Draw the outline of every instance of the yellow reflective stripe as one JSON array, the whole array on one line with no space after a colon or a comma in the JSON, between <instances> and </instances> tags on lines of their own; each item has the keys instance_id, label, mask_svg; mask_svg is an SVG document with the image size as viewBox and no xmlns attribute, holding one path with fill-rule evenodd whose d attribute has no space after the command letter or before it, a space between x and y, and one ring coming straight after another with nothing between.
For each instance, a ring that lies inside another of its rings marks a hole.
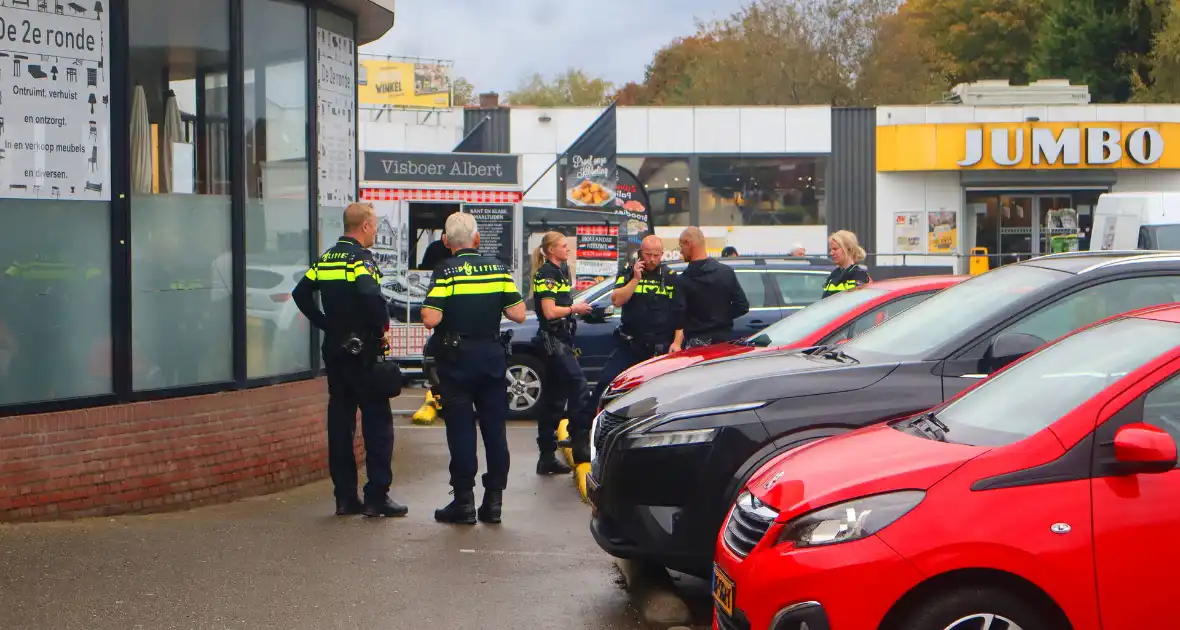
<instances>
[{"instance_id":1,"label":"yellow reflective stripe","mask_svg":"<svg viewBox=\"0 0 1180 630\"><path fill-rule=\"evenodd\" d=\"M371 276L371 275L368 269L362 266L355 269L351 268L347 270L348 278L351 281L355 280L356 277L367 276Z\"/></svg>"},{"instance_id":2,"label":"yellow reflective stripe","mask_svg":"<svg viewBox=\"0 0 1180 630\"><path fill-rule=\"evenodd\" d=\"M344 261L332 262L327 262L322 261L315 263L314 267L321 269L343 269L348 267L349 263Z\"/></svg>"},{"instance_id":3,"label":"yellow reflective stripe","mask_svg":"<svg viewBox=\"0 0 1180 630\"><path fill-rule=\"evenodd\" d=\"M453 292L449 295L483 295L503 293L515 292L515 285L511 282L496 281L498 282L476 283L467 283L455 285L449 289Z\"/></svg>"},{"instance_id":4,"label":"yellow reflective stripe","mask_svg":"<svg viewBox=\"0 0 1180 630\"><path fill-rule=\"evenodd\" d=\"M320 281L342 281L349 280L349 275L347 271L342 269L337 270L317 270L317 279Z\"/></svg>"},{"instance_id":5,"label":"yellow reflective stripe","mask_svg":"<svg viewBox=\"0 0 1180 630\"><path fill-rule=\"evenodd\" d=\"M308 279L315 281L317 278L316 268L312 267L306 272L305 277Z\"/></svg>"},{"instance_id":6,"label":"yellow reflective stripe","mask_svg":"<svg viewBox=\"0 0 1180 630\"><path fill-rule=\"evenodd\" d=\"M468 275L455 276L446 279L447 281L462 282L476 282L492 280L506 280L511 281L512 279L510 275L506 273L500 274L486 274L466 276Z\"/></svg>"},{"instance_id":7,"label":"yellow reflective stripe","mask_svg":"<svg viewBox=\"0 0 1180 630\"><path fill-rule=\"evenodd\" d=\"M437 306L425 305L425 304L421 306L422 309L426 309L435 310L439 312L443 312L442 308Z\"/></svg>"},{"instance_id":8,"label":"yellow reflective stripe","mask_svg":"<svg viewBox=\"0 0 1180 630\"><path fill-rule=\"evenodd\" d=\"M523 300L519 300L515 302L504 307L505 309L514 307L515 306L523 303Z\"/></svg>"},{"instance_id":9,"label":"yellow reflective stripe","mask_svg":"<svg viewBox=\"0 0 1180 630\"><path fill-rule=\"evenodd\" d=\"M627 280L623 277L618 277L616 281L615 286L622 286L626 284Z\"/></svg>"},{"instance_id":10,"label":"yellow reflective stripe","mask_svg":"<svg viewBox=\"0 0 1180 630\"><path fill-rule=\"evenodd\" d=\"M444 298L453 295L453 287L449 286L436 286L427 293L427 298Z\"/></svg>"},{"instance_id":11,"label":"yellow reflective stripe","mask_svg":"<svg viewBox=\"0 0 1180 630\"><path fill-rule=\"evenodd\" d=\"M849 280L838 284L830 283L824 286L824 291L837 292L849 290L859 287L856 281Z\"/></svg>"},{"instance_id":12,"label":"yellow reflective stripe","mask_svg":"<svg viewBox=\"0 0 1180 630\"><path fill-rule=\"evenodd\" d=\"M643 294L653 294L671 296L673 292L673 287L669 286L662 287L658 284L642 284L637 286L635 292Z\"/></svg>"}]
</instances>

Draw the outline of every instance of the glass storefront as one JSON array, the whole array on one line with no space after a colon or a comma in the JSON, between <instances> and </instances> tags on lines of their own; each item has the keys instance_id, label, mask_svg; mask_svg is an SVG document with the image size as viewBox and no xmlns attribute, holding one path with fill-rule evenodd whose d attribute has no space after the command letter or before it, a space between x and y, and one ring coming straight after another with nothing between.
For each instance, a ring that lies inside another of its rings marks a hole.
<instances>
[{"instance_id":1,"label":"glass storefront","mask_svg":"<svg viewBox=\"0 0 1180 630\"><path fill-rule=\"evenodd\" d=\"M650 215L653 227L662 226L688 225L690 220L690 198L692 173L689 159L676 157L618 157L618 164L634 173L639 181L645 188L651 202Z\"/></svg>"},{"instance_id":2,"label":"glass storefront","mask_svg":"<svg viewBox=\"0 0 1180 630\"><path fill-rule=\"evenodd\" d=\"M1094 208L1100 195L1107 190L1000 191L967 190L965 208L966 234L975 238L965 243L968 250L975 247L986 248L992 267L1060 251L1085 250L1089 248L1088 236ZM1084 234L1079 238L1075 237L1080 231Z\"/></svg>"},{"instance_id":3,"label":"glass storefront","mask_svg":"<svg viewBox=\"0 0 1180 630\"><path fill-rule=\"evenodd\" d=\"M5 68L31 86L24 101L6 94L0 105L0 134L5 134L7 152L0 150L0 226L0 377L0 415L218 391L310 377L319 370L316 333L290 300L290 291L320 250L321 230L334 240L342 209L356 197L355 104L356 18L316 2L297 0L127 0L106 10L36 13L45 28L67 28L80 19L96 45L67 59L19 54L22 72ZM329 66L333 95L325 107L324 74ZM325 144L325 127L335 131Z\"/></svg>"}]
</instances>

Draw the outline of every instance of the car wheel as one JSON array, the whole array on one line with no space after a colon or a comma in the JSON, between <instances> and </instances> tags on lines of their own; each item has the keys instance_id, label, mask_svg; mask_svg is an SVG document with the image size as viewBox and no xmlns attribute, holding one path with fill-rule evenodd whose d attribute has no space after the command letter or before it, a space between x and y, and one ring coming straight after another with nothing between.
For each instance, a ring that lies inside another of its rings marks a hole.
<instances>
[{"instance_id":1,"label":"car wheel","mask_svg":"<svg viewBox=\"0 0 1180 630\"><path fill-rule=\"evenodd\" d=\"M990 587L968 587L945 592L928 601L917 603L901 623L896 627L908 630L1049 630L1056 627L1041 609L1022 598L1008 591Z\"/></svg>"},{"instance_id":2,"label":"car wheel","mask_svg":"<svg viewBox=\"0 0 1180 630\"><path fill-rule=\"evenodd\" d=\"M543 386L544 366L540 360L530 355L524 354L513 354L509 362L507 373L507 387L509 398L509 418L514 419L533 419L541 408L544 392Z\"/></svg>"}]
</instances>

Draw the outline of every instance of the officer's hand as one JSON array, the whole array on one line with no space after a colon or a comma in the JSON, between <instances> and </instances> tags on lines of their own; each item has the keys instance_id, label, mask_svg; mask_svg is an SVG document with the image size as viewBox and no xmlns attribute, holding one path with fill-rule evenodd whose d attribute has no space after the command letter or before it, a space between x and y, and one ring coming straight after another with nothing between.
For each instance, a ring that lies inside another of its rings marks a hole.
<instances>
[{"instance_id":1,"label":"officer's hand","mask_svg":"<svg viewBox=\"0 0 1180 630\"><path fill-rule=\"evenodd\" d=\"M592 307L588 303L584 302L577 302L571 306L571 312L576 315L584 315L589 313L592 311Z\"/></svg>"},{"instance_id":2,"label":"officer's hand","mask_svg":"<svg viewBox=\"0 0 1180 630\"><path fill-rule=\"evenodd\" d=\"M641 279L644 269L644 264L642 260L638 260L635 265L633 272L633 276L635 280Z\"/></svg>"},{"instance_id":3,"label":"officer's hand","mask_svg":"<svg viewBox=\"0 0 1180 630\"><path fill-rule=\"evenodd\" d=\"M669 347L668 354L676 353L682 350L681 344L673 343Z\"/></svg>"}]
</instances>

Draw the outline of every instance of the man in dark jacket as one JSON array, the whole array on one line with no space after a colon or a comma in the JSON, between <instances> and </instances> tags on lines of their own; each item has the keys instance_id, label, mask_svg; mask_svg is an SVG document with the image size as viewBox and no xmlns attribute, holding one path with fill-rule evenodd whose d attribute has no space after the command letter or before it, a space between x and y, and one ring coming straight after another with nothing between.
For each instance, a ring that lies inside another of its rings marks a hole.
<instances>
[{"instance_id":1,"label":"man in dark jacket","mask_svg":"<svg viewBox=\"0 0 1180 630\"><path fill-rule=\"evenodd\" d=\"M733 333L733 320L749 312L749 303L732 268L708 256L703 232L697 227L689 227L680 235L679 244L682 256L689 264L680 275L675 289L672 310L677 331L669 352L676 352L682 349L708 345L729 340Z\"/></svg>"}]
</instances>

